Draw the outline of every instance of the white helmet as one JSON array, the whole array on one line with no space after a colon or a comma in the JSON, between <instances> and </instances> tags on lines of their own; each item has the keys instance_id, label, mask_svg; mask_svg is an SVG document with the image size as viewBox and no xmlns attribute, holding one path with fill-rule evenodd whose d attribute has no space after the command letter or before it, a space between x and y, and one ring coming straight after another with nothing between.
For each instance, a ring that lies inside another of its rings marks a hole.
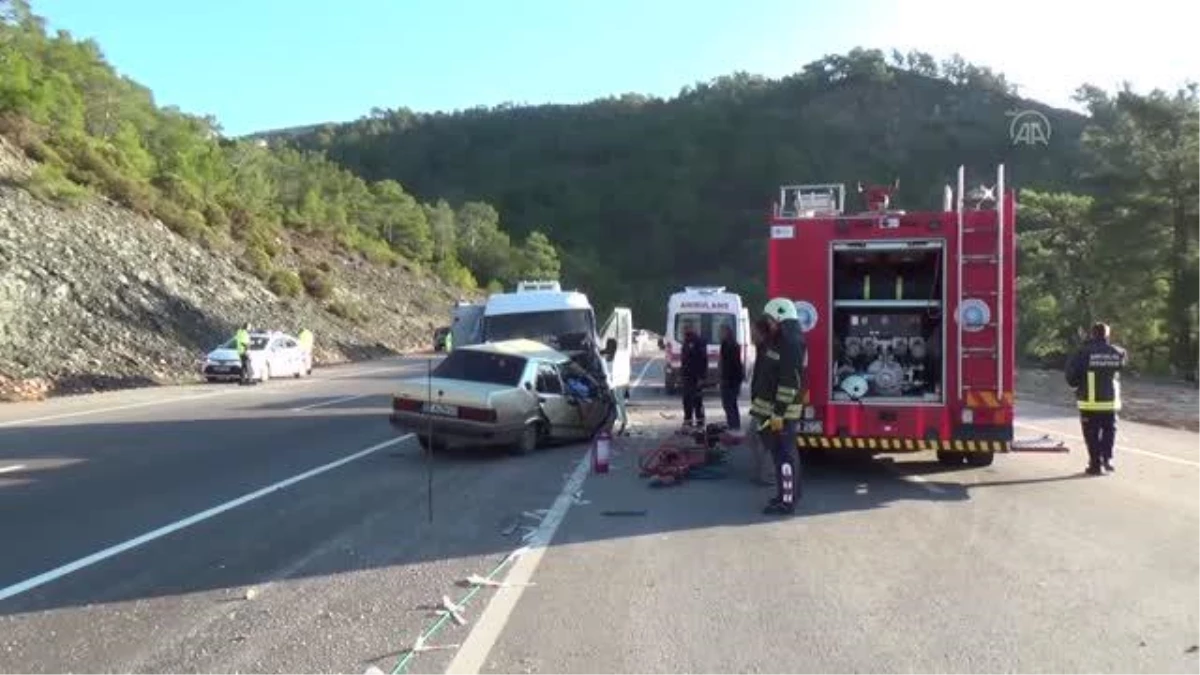
<instances>
[{"instance_id":1,"label":"white helmet","mask_svg":"<svg viewBox=\"0 0 1200 675\"><path fill-rule=\"evenodd\" d=\"M799 320L799 316L795 304L791 300L784 298L773 298L765 305L763 315L779 322L790 320Z\"/></svg>"}]
</instances>

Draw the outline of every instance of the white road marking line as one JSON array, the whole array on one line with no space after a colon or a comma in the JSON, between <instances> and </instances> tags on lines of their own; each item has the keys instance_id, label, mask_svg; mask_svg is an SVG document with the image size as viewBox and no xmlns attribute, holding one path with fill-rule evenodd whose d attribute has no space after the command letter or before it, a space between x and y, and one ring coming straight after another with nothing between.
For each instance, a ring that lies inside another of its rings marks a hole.
<instances>
[{"instance_id":1,"label":"white road marking line","mask_svg":"<svg viewBox=\"0 0 1200 675\"><path fill-rule=\"evenodd\" d=\"M902 480L913 483L918 485L929 493L938 495L945 494L945 490L938 485L928 482L925 477L917 474L905 474L899 470L895 470L896 475L900 476Z\"/></svg>"},{"instance_id":2,"label":"white road marking line","mask_svg":"<svg viewBox=\"0 0 1200 675\"><path fill-rule=\"evenodd\" d=\"M651 366L661 358L659 357L654 357L646 363L633 383L632 388L640 388L644 379Z\"/></svg>"},{"instance_id":3,"label":"white road marking line","mask_svg":"<svg viewBox=\"0 0 1200 675\"><path fill-rule=\"evenodd\" d=\"M1116 450L1149 457L1169 462L1200 468L1200 462L1193 461L1152 452L1122 445L1115 445ZM1081 436L1031 424L1016 422L1014 426L1068 438L1085 443L1085 439Z\"/></svg>"},{"instance_id":4,"label":"white road marking line","mask_svg":"<svg viewBox=\"0 0 1200 675\"><path fill-rule=\"evenodd\" d=\"M0 422L0 428L23 425L33 423L78 417L82 416L121 411L176 402L199 400L234 393L223 391L190 396L160 399L87 410Z\"/></svg>"},{"instance_id":5,"label":"white road marking line","mask_svg":"<svg viewBox=\"0 0 1200 675\"><path fill-rule=\"evenodd\" d=\"M297 386L337 380L350 379L376 373L400 369L412 364L399 364L391 366L356 372L351 374L319 378L312 378L279 383L287 388L275 386L262 389L242 389L205 393L189 396L165 398L157 398L152 400L93 409L63 413L31 418L26 418L0 422L0 428L106 413L123 411L152 406L206 399L216 397L252 393L280 393Z\"/></svg>"},{"instance_id":6,"label":"white road marking line","mask_svg":"<svg viewBox=\"0 0 1200 675\"><path fill-rule=\"evenodd\" d=\"M883 465L887 471L895 476L904 482L915 484L931 494L939 495L945 494L945 490L941 486L928 482L924 476L917 474L908 474L899 469L894 463L888 463Z\"/></svg>"},{"instance_id":7,"label":"white road marking line","mask_svg":"<svg viewBox=\"0 0 1200 675\"><path fill-rule=\"evenodd\" d=\"M310 410L316 408L340 403L363 398L374 395L376 394L359 394L357 395L350 395L301 407L290 409L294 412Z\"/></svg>"},{"instance_id":8,"label":"white road marking line","mask_svg":"<svg viewBox=\"0 0 1200 675\"><path fill-rule=\"evenodd\" d=\"M590 454L585 454L531 539L526 545L528 550L524 551L509 570L502 583L507 585L498 589L480 616L445 672L478 674L485 664L488 655L498 639L560 524L581 489L590 469Z\"/></svg>"},{"instance_id":9,"label":"white road marking line","mask_svg":"<svg viewBox=\"0 0 1200 675\"><path fill-rule=\"evenodd\" d=\"M25 465L12 465L8 466L0 467L0 474L9 473L19 471L25 468Z\"/></svg>"},{"instance_id":10,"label":"white road marking line","mask_svg":"<svg viewBox=\"0 0 1200 675\"><path fill-rule=\"evenodd\" d=\"M411 433L378 444L260 489L121 543L97 552L7 587L0 589L0 601L7 599L51 582L129 550L196 524L249 502L354 461L414 437Z\"/></svg>"}]
</instances>

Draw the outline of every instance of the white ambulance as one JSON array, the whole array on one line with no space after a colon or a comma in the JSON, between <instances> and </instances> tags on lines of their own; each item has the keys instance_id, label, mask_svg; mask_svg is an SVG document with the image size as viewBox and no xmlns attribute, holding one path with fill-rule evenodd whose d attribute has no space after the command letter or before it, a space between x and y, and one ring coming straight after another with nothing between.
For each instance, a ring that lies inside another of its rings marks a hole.
<instances>
[{"instance_id":1,"label":"white ambulance","mask_svg":"<svg viewBox=\"0 0 1200 675\"><path fill-rule=\"evenodd\" d=\"M754 356L750 330L749 313L738 294L727 291L725 287L689 287L671 295L668 302L666 328L660 341L660 347L665 351L664 386L668 394L675 394L680 387L681 345L686 328L690 326L708 343L709 377L705 386L716 386L719 382L719 349L723 326L733 327L736 339L741 349L742 360L746 367L748 379Z\"/></svg>"}]
</instances>

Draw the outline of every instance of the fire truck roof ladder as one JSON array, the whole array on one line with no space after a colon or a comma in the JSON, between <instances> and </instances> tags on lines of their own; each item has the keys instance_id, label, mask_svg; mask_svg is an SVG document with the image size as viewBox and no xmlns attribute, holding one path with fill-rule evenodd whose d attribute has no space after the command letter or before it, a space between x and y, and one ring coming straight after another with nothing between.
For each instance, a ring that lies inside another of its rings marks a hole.
<instances>
[{"instance_id":1,"label":"fire truck roof ladder","mask_svg":"<svg viewBox=\"0 0 1200 675\"><path fill-rule=\"evenodd\" d=\"M775 207L775 216L781 218L806 218L835 215L840 215L844 212L845 192L844 183L832 184L786 185L780 188L780 200Z\"/></svg>"},{"instance_id":2,"label":"fire truck roof ladder","mask_svg":"<svg viewBox=\"0 0 1200 675\"><path fill-rule=\"evenodd\" d=\"M959 254L957 268L958 301L956 307L958 327L956 331L958 367L957 372L959 399L963 397L965 389L964 381L965 361L969 358L993 359L995 363L995 379L994 390L997 398L1002 398L1004 385L1004 351L1001 343L1004 325L1004 287L1005 187L1004 164L997 166L997 182L995 188L995 227L966 226L964 221L965 167L958 168L956 204ZM968 319L965 315L963 303L968 300L985 303L992 307L983 316L991 316L977 329L986 337L987 346L964 347L964 332ZM968 275L976 286L968 289L964 283L964 266L969 265L994 266L993 282L981 282L982 275L974 274ZM968 245L968 235L989 234L995 232L994 248L972 236ZM985 195L992 191L982 190ZM987 253L978 253L981 248ZM967 250L977 251L970 254Z\"/></svg>"}]
</instances>

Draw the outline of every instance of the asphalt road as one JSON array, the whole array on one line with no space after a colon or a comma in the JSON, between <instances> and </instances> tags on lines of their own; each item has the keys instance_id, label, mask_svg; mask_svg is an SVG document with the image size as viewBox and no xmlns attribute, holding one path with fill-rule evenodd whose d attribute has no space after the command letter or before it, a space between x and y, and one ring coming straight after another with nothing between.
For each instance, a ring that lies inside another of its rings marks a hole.
<instances>
[{"instance_id":1,"label":"asphalt road","mask_svg":"<svg viewBox=\"0 0 1200 675\"><path fill-rule=\"evenodd\" d=\"M800 515L782 522L758 515L768 493L741 478L696 482L670 490L650 490L636 475L636 449L679 417L675 403L658 395L659 360L637 363L643 383L630 405L635 435L615 442L619 452L608 475L588 475L583 447L557 448L516 459L500 453L452 453L426 463L416 443L386 424L389 384L427 367L421 358L322 369L311 379L246 387L215 385L125 392L0 407L0 671L9 672L391 672L417 637L442 621L427 643L451 649L419 653L403 663L409 672L543 672L1072 671L1197 672L1199 511L1197 435L1123 423L1116 476L1082 478L1083 454L1001 456L991 468L946 471L925 455L862 463L826 463L806 467ZM478 591L462 610L466 627L438 619L428 606L469 593L456 584L469 575L485 576L508 558L497 577L535 585ZM1079 429L1069 410L1021 405L1021 422L1030 436L1050 432L1075 444Z\"/></svg>"},{"instance_id":2,"label":"asphalt road","mask_svg":"<svg viewBox=\"0 0 1200 675\"><path fill-rule=\"evenodd\" d=\"M435 604L462 578L486 572L519 544L520 533L504 534L521 513L552 501L580 451L560 448L518 459L497 452L448 454L427 465L417 443L387 425L388 393L395 378L425 370L425 360L409 359L318 370L310 380L273 381L261 386L214 385L125 392L0 407L0 672L362 672L374 665L389 671L429 618L422 605ZM427 485L433 476L432 523Z\"/></svg>"},{"instance_id":3,"label":"asphalt road","mask_svg":"<svg viewBox=\"0 0 1200 675\"><path fill-rule=\"evenodd\" d=\"M1121 424L1116 475L1086 478L1077 422L1069 409L1020 405L1021 436L1056 435L1074 446L1071 455L1005 455L987 469L945 470L930 453L862 463L830 462L806 466L800 515L783 521L758 513L771 491L750 485L744 454L734 460L735 477L654 491L636 473L636 447L628 445L610 473L588 477L579 503L571 503L539 565L519 575L535 586L500 590L461 650L451 672L1198 672L1199 522L1197 435L1132 424ZM679 423L677 404L657 396L641 396L633 416L645 428ZM709 415L719 417L719 402L708 402ZM653 368L645 381L658 382Z\"/></svg>"}]
</instances>

